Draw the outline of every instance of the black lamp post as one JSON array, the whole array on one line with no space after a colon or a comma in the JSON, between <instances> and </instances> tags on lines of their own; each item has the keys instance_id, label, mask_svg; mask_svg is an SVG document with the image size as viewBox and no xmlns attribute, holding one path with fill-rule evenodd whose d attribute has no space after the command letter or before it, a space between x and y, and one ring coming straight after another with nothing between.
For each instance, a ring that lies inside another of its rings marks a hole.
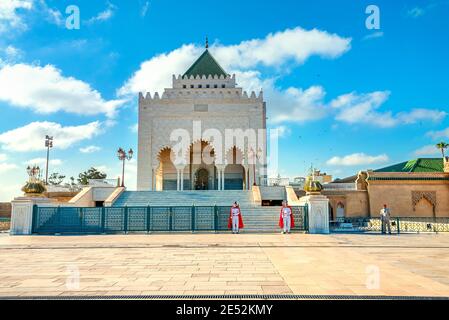
<instances>
[{"instance_id":1,"label":"black lamp post","mask_svg":"<svg viewBox=\"0 0 449 320\"><path fill-rule=\"evenodd\" d=\"M117 156L120 161L122 161L122 180L121 187L125 187L124 179L125 175L125 164L126 160L130 161L133 157L134 152L133 151L131 148L127 153L124 149L120 148L119 148L117 152Z\"/></svg>"},{"instance_id":2,"label":"black lamp post","mask_svg":"<svg viewBox=\"0 0 449 320\"><path fill-rule=\"evenodd\" d=\"M53 148L53 137L46 135L45 140L45 146L47 149L46 167L46 174L45 185L48 185L48 177L49 159L49 153L51 148Z\"/></svg>"}]
</instances>

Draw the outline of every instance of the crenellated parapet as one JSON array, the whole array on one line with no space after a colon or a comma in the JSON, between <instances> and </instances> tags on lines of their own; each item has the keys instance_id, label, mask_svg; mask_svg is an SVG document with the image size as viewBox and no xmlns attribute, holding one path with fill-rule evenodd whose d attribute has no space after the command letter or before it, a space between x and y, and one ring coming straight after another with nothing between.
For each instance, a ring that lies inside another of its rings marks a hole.
<instances>
[{"instance_id":1,"label":"crenellated parapet","mask_svg":"<svg viewBox=\"0 0 449 320\"><path fill-rule=\"evenodd\" d=\"M223 88L221 89L230 88L236 88L236 79L235 75L226 75L228 76L220 75L207 75L185 76L179 75L177 76L173 75L172 80L174 89L214 89Z\"/></svg>"},{"instance_id":2,"label":"crenellated parapet","mask_svg":"<svg viewBox=\"0 0 449 320\"><path fill-rule=\"evenodd\" d=\"M152 95L152 94L148 92L144 94L139 92L139 104L149 104L157 102L173 102L176 100L180 101L189 100L216 100L220 99L229 100L246 103L255 102L263 102L264 97L263 94L263 90L258 93L253 91L251 92L244 91L240 88L235 88L231 89L191 89L186 90L180 89L166 89L162 95L157 92Z\"/></svg>"}]
</instances>

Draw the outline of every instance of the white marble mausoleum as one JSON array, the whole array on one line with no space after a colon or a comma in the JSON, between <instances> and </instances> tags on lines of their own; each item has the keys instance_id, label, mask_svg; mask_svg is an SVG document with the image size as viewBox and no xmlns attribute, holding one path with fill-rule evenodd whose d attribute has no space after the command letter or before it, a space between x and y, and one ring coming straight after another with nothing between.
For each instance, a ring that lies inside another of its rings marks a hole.
<instances>
[{"instance_id":1,"label":"white marble mausoleum","mask_svg":"<svg viewBox=\"0 0 449 320\"><path fill-rule=\"evenodd\" d=\"M263 93L248 93L238 86L235 75L230 75L223 69L207 49L183 75L173 76L172 87L165 89L162 94L139 93L138 174L138 191L197 190L249 190L253 184L265 185L267 180L266 171L266 104L263 98ZM179 143L178 133L188 136L189 141L187 147L180 151L177 147Z\"/></svg>"}]
</instances>

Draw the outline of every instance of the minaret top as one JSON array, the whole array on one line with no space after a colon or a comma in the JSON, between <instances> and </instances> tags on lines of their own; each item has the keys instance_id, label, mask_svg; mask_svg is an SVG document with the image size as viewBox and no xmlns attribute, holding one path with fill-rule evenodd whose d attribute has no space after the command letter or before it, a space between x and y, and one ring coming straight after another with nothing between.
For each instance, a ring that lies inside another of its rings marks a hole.
<instances>
[{"instance_id":1,"label":"minaret top","mask_svg":"<svg viewBox=\"0 0 449 320\"><path fill-rule=\"evenodd\" d=\"M206 35L206 39L205 48L208 49L209 47L209 41L207 36Z\"/></svg>"}]
</instances>

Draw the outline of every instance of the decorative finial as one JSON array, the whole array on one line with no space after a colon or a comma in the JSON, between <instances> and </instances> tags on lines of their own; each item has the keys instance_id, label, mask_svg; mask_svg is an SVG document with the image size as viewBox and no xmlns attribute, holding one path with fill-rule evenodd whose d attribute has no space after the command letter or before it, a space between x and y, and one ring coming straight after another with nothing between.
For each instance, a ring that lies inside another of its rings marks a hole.
<instances>
[{"instance_id":1,"label":"decorative finial","mask_svg":"<svg viewBox=\"0 0 449 320\"><path fill-rule=\"evenodd\" d=\"M207 35L206 37L206 45L205 46L207 50L209 47L209 41Z\"/></svg>"}]
</instances>

